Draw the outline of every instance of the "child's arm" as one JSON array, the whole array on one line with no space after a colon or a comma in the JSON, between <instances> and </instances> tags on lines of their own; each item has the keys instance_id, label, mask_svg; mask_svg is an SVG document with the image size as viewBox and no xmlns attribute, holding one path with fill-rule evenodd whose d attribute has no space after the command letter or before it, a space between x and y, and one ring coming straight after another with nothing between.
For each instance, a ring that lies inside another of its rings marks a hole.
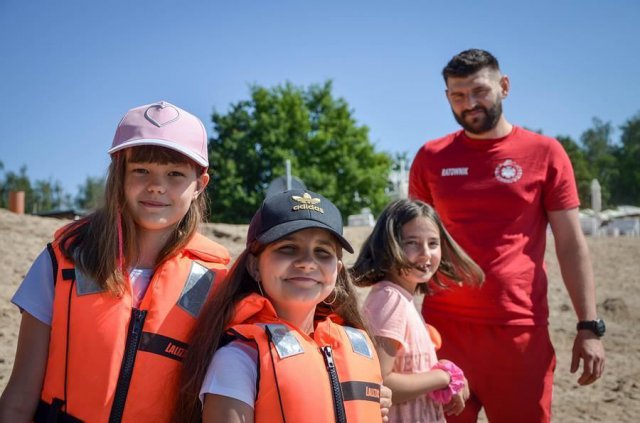
<instances>
[{"instance_id":1,"label":"child's arm","mask_svg":"<svg viewBox=\"0 0 640 423\"><path fill-rule=\"evenodd\" d=\"M200 397L203 404L203 423L250 423L254 421L254 401L257 395L258 362L258 351L254 345L238 341L234 341L229 344L217 350L210 363L200 391Z\"/></svg>"},{"instance_id":2,"label":"child's arm","mask_svg":"<svg viewBox=\"0 0 640 423\"><path fill-rule=\"evenodd\" d=\"M46 368L51 327L37 319L27 312L23 312L22 315L14 366L8 383L0 399L0 422L31 422L33 418L41 393Z\"/></svg>"},{"instance_id":3,"label":"child's arm","mask_svg":"<svg viewBox=\"0 0 640 423\"><path fill-rule=\"evenodd\" d=\"M394 404L403 402L414 399L431 391L448 387L450 381L450 376L446 371L438 369L420 373L410 374L406 374L396 373L392 371L396 355L401 345L396 341L389 338L381 337L376 337L377 344L376 349L378 353L384 385L388 386L392 391L392 399Z\"/></svg>"},{"instance_id":4,"label":"child's arm","mask_svg":"<svg viewBox=\"0 0 640 423\"><path fill-rule=\"evenodd\" d=\"M203 423L252 423L254 420L254 411L252 407L242 401L232 398L220 395L210 394L205 395L203 410Z\"/></svg>"},{"instance_id":5,"label":"child's arm","mask_svg":"<svg viewBox=\"0 0 640 423\"><path fill-rule=\"evenodd\" d=\"M452 396L452 399L447 404L443 404L443 410L446 415L453 415L458 416L464 409L467 401L470 395L467 379L465 377L464 382L464 386L462 390Z\"/></svg>"}]
</instances>

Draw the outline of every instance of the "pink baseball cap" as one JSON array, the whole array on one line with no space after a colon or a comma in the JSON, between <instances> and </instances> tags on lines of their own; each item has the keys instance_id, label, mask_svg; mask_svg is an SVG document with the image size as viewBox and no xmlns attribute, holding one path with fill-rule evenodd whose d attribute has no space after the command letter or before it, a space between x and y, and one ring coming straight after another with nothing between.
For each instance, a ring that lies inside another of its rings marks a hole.
<instances>
[{"instance_id":1,"label":"pink baseball cap","mask_svg":"<svg viewBox=\"0 0 640 423\"><path fill-rule=\"evenodd\" d=\"M155 145L165 147L179 152L190 158L203 167L208 167L207 136L203 123L196 117L188 112L165 101L155 103L134 108L128 111L118 125L109 154L131 147L145 145Z\"/></svg>"}]
</instances>

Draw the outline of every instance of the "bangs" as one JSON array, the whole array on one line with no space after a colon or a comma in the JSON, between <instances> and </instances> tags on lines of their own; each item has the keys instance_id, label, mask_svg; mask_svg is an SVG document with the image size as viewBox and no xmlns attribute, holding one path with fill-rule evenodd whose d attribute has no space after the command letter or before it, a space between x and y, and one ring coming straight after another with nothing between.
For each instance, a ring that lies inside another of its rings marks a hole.
<instances>
[{"instance_id":1,"label":"bangs","mask_svg":"<svg viewBox=\"0 0 640 423\"><path fill-rule=\"evenodd\" d=\"M162 146L146 145L138 146L127 148L127 162L141 163L178 164L188 164L197 169L201 167L191 159L179 152Z\"/></svg>"}]
</instances>

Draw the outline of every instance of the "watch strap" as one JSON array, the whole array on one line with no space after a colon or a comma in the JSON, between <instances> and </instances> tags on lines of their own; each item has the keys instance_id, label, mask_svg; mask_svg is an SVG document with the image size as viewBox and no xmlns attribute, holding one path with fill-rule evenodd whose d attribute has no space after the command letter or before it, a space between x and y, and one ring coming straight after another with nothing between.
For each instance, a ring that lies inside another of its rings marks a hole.
<instances>
[{"instance_id":1,"label":"watch strap","mask_svg":"<svg viewBox=\"0 0 640 423\"><path fill-rule=\"evenodd\" d=\"M589 330L599 337L604 335L605 329L604 321L600 319L595 320L591 320L579 321L576 326L577 330Z\"/></svg>"}]
</instances>

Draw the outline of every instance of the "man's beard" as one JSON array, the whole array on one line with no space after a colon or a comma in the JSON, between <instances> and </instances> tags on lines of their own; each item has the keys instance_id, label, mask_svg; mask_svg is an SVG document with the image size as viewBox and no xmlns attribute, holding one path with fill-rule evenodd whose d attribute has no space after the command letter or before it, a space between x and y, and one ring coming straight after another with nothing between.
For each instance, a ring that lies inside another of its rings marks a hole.
<instances>
[{"instance_id":1,"label":"man's beard","mask_svg":"<svg viewBox=\"0 0 640 423\"><path fill-rule=\"evenodd\" d=\"M452 109L455 119L463 128L466 131L472 134L480 135L490 131L495 128L502 114L502 104L500 98L489 109L479 105L470 110L466 110L462 112L461 116L457 115ZM464 119L469 112L476 110L482 110L485 115L475 117L471 122Z\"/></svg>"}]
</instances>

